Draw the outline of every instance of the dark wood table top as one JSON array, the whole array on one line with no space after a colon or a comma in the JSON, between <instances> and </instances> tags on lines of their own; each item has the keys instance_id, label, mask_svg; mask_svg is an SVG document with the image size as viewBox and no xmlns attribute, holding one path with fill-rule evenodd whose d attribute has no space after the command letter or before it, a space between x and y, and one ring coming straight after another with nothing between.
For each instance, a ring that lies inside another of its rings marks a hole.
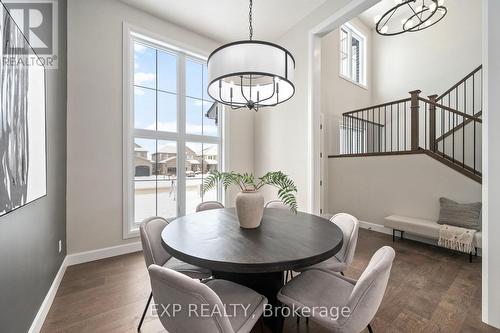
<instances>
[{"instance_id":1,"label":"dark wood table top","mask_svg":"<svg viewBox=\"0 0 500 333\"><path fill-rule=\"evenodd\" d=\"M337 253L342 247L342 231L333 223L316 215L300 212L296 215L287 210L265 208L263 218L260 228L246 229L240 228L234 207L204 211L178 218L170 223L162 232L162 243L165 249L176 258L191 264L208 268L215 271L238 273L265 273L285 271L318 263L329 258Z\"/></svg>"}]
</instances>

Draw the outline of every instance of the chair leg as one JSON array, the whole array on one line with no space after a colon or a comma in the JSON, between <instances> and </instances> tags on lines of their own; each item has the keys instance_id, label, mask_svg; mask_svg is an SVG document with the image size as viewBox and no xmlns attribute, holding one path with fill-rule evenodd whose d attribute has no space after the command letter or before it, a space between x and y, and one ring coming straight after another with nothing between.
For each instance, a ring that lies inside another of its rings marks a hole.
<instances>
[{"instance_id":1,"label":"chair leg","mask_svg":"<svg viewBox=\"0 0 500 333\"><path fill-rule=\"evenodd\" d=\"M367 327L369 332L369 333L373 333L373 332L372 328L370 324L369 323Z\"/></svg>"},{"instance_id":2,"label":"chair leg","mask_svg":"<svg viewBox=\"0 0 500 333\"><path fill-rule=\"evenodd\" d=\"M472 252L470 252L469 255L469 263L472 263Z\"/></svg>"},{"instance_id":3,"label":"chair leg","mask_svg":"<svg viewBox=\"0 0 500 333\"><path fill-rule=\"evenodd\" d=\"M478 249L479 248L475 247L475 257L479 256L478 255Z\"/></svg>"},{"instance_id":4,"label":"chair leg","mask_svg":"<svg viewBox=\"0 0 500 333\"><path fill-rule=\"evenodd\" d=\"M301 316L297 315L296 323L299 324L300 322L300 317Z\"/></svg>"},{"instance_id":5,"label":"chair leg","mask_svg":"<svg viewBox=\"0 0 500 333\"><path fill-rule=\"evenodd\" d=\"M142 315L137 331L140 332L141 328L147 312L153 295L151 291L147 303Z\"/></svg>"},{"instance_id":6,"label":"chair leg","mask_svg":"<svg viewBox=\"0 0 500 333\"><path fill-rule=\"evenodd\" d=\"M309 323L309 317L306 317L306 325L310 324Z\"/></svg>"}]
</instances>

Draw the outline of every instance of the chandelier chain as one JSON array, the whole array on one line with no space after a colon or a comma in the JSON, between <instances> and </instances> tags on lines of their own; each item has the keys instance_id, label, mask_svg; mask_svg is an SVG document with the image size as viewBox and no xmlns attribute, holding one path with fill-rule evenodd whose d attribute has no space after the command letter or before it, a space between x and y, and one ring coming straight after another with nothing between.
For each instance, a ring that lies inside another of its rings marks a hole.
<instances>
[{"instance_id":1,"label":"chandelier chain","mask_svg":"<svg viewBox=\"0 0 500 333\"><path fill-rule=\"evenodd\" d=\"M253 36L253 20L252 16L253 4L253 0L250 0L249 3L249 39L252 40Z\"/></svg>"}]
</instances>

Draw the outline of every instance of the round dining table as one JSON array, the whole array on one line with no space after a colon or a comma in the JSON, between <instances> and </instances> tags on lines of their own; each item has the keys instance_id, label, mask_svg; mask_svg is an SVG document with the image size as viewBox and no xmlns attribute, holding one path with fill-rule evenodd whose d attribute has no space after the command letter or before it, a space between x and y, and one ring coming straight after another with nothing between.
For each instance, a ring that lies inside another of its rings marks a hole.
<instances>
[{"instance_id":1,"label":"round dining table","mask_svg":"<svg viewBox=\"0 0 500 333\"><path fill-rule=\"evenodd\" d=\"M284 284L284 272L315 264L334 256L342 248L343 236L341 229L333 223L316 215L300 212L295 214L285 209L265 208L261 224L258 228L252 229L241 228L234 208L225 208L204 211L177 218L168 224L162 232L162 243L167 252L185 262L212 270L214 278L229 280L248 287L266 296L273 309L280 309L280 303L277 299L277 293ZM279 311L273 311L274 316L265 319L266 324L275 332L282 332L284 318Z\"/></svg>"}]
</instances>

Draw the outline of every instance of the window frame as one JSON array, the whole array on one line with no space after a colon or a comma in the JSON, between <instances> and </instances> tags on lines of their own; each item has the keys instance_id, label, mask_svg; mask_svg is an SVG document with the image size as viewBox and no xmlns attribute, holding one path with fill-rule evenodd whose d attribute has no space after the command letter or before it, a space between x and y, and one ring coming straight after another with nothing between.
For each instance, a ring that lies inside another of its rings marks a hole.
<instances>
[{"instance_id":1,"label":"window frame","mask_svg":"<svg viewBox=\"0 0 500 333\"><path fill-rule=\"evenodd\" d=\"M177 149L177 159L176 163L177 175L177 216L185 216L186 190L186 171L185 167L186 155L185 150L187 142L193 142L218 145L219 163L219 170L224 170L225 160L225 147L224 143L225 131L225 124L224 109L221 105L221 111L219 115L218 136L211 136L186 133L186 88L185 67L187 59L205 64L207 60L206 52L194 49L189 46L173 40L168 40L163 37L124 22L123 27L123 155L123 239L139 237L139 223L135 222L134 207L134 155L133 150L135 138L171 141L175 141ZM176 90L177 112L176 118L177 124L177 132L171 132L156 130L138 129L134 128L134 44L135 40L157 50L177 55L177 71ZM220 185L216 196L223 202L225 198Z\"/></svg>"},{"instance_id":2,"label":"window frame","mask_svg":"<svg viewBox=\"0 0 500 333\"><path fill-rule=\"evenodd\" d=\"M351 24L349 23L345 23L339 27L339 77L340 77L354 84L366 89L367 87L367 61L366 48L367 39L365 35ZM352 39L353 37L360 41L360 54L362 59L360 61L360 83L353 79L352 74L353 65L352 62ZM348 69L349 75L344 75L342 68L342 55L341 57L342 49L342 29L347 33L347 55Z\"/></svg>"}]
</instances>

